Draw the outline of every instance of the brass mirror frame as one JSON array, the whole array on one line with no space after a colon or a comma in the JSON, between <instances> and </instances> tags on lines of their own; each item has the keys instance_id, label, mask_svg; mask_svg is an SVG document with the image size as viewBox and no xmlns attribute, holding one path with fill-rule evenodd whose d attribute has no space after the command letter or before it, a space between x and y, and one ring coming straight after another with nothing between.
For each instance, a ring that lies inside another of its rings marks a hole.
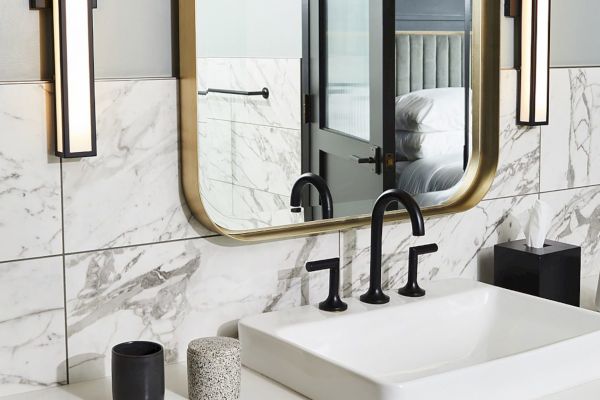
<instances>
[{"instance_id":1,"label":"brass mirror frame","mask_svg":"<svg viewBox=\"0 0 600 400\"><path fill-rule=\"evenodd\" d=\"M436 216L466 211L476 206L488 192L496 175L499 153L500 31L501 0L473 0L472 75L473 105L472 156L461 187L446 204L425 208L422 213L427 216ZM207 228L214 232L242 241L257 241L283 239L351 229L370 224L370 215L365 215L337 218L325 221L312 221L299 224L240 231L233 231L220 226L213 222L207 213L200 194L197 119L196 18L196 0L179 0L179 53L180 69L179 78L182 178L184 195L193 215ZM386 222L405 220L408 216L405 211L397 211L386 214Z\"/></svg>"}]
</instances>

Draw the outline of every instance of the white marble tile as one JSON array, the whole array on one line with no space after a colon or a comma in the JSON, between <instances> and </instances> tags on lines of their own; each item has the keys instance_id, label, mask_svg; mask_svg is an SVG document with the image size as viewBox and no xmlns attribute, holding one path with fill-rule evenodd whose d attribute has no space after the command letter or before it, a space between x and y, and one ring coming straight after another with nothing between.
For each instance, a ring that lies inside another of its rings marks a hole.
<instances>
[{"instance_id":1,"label":"white marble tile","mask_svg":"<svg viewBox=\"0 0 600 400\"><path fill-rule=\"evenodd\" d=\"M232 121L293 129L301 129L301 68L299 59L263 59L241 58L232 60L232 79L236 90L257 91L265 87L271 91L268 100L260 96L248 97L232 96Z\"/></svg>"},{"instance_id":2,"label":"white marble tile","mask_svg":"<svg viewBox=\"0 0 600 400\"><path fill-rule=\"evenodd\" d=\"M548 238L582 247L582 277L598 274L600 270L600 186L547 193L540 194L542 200L548 202L555 212L554 220Z\"/></svg>"},{"instance_id":3,"label":"white marble tile","mask_svg":"<svg viewBox=\"0 0 600 400\"><path fill-rule=\"evenodd\" d=\"M303 214L299 213L292 213L290 210L290 197L271 193L239 186L233 186L233 215L238 219L248 221L251 226L244 229L253 229L294 224L303 222Z\"/></svg>"},{"instance_id":4,"label":"white marble tile","mask_svg":"<svg viewBox=\"0 0 600 400\"><path fill-rule=\"evenodd\" d=\"M0 208L2 213L0 220L0 261L59 254L62 249L61 231L60 160L54 156L53 121L53 104L49 84L0 84Z\"/></svg>"},{"instance_id":5,"label":"white marble tile","mask_svg":"<svg viewBox=\"0 0 600 400\"><path fill-rule=\"evenodd\" d=\"M122 341L140 339L155 340L165 345L167 362L184 361L188 342L194 338L218 334L236 335L236 321L244 316L322 300L327 296L328 273L324 271L308 275L303 266L308 261L338 256L338 234L259 244L242 244L223 237L191 240L66 256L68 336L71 383L100 377L110 373L110 350L112 345Z\"/></svg>"},{"instance_id":6,"label":"white marble tile","mask_svg":"<svg viewBox=\"0 0 600 400\"><path fill-rule=\"evenodd\" d=\"M232 166L232 124L230 121L210 120L207 123L198 123L198 145L199 167L202 176L212 179L231 183L233 179Z\"/></svg>"},{"instance_id":7,"label":"white marble tile","mask_svg":"<svg viewBox=\"0 0 600 400\"><path fill-rule=\"evenodd\" d=\"M426 237L412 237L411 227L409 222L392 224L384 226L382 267L384 288L399 288L404 284L408 266L408 249L412 246L430 243L437 243L440 250L436 253L421 257L419 264L419 281L454 278L480 279L488 283L493 275L493 244L522 238L522 230L518 220L519 214L531 206L536 199L535 195L484 201L473 209L466 212L426 220ZM370 229L351 230L342 234L342 242L343 266L342 279L345 296L362 294L368 287L370 258Z\"/></svg>"},{"instance_id":8,"label":"white marble tile","mask_svg":"<svg viewBox=\"0 0 600 400\"><path fill-rule=\"evenodd\" d=\"M62 257L51 257L34 260L30 260L0 264L0 396L34 390L66 382L66 353L63 290L63 268Z\"/></svg>"},{"instance_id":9,"label":"white marble tile","mask_svg":"<svg viewBox=\"0 0 600 400\"><path fill-rule=\"evenodd\" d=\"M248 124L233 123L232 140L233 184L281 195L289 196L294 182L301 174L301 131Z\"/></svg>"},{"instance_id":10,"label":"white marble tile","mask_svg":"<svg viewBox=\"0 0 600 400\"><path fill-rule=\"evenodd\" d=\"M535 193L539 191L540 150L540 128L520 126L516 125L517 95L517 71L511 70L501 70L500 111L500 148L498 168L496 176L491 188L485 198L489 199Z\"/></svg>"},{"instance_id":11,"label":"white marble tile","mask_svg":"<svg viewBox=\"0 0 600 400\"><path fill-rule=\"evenodd\" d=\"M67 252L82 251L201 236L209 233L192 216L185 202L180 186L177 117L177 80L162 80L130 81L100 81L96 86L98 157L64 161L63 166L65 228L65 248Z\"/></svg>"},{"instance_id":12,"label":"white marble tile","mask_svg":"<svg viewBox=\"0 0 600 400\"><path fill-rule=\"evenodd\" d=\"M551 69L550 88L551 92L549 125L542 127L541 152L541 190L546 191L566 189L596 184L600 184L600 68L588 68L582 69L575 68L571 69Z\"/></svg>"},{"instance_id":13,"label":"white marble tile","mask_svg":"<svg viewBox=\"0 0 600 400\"><path fill-rule=\"evenodd\" d=\"M201 175L200 189L203 205L208 215L212 221L221 226L226 227L234 226L233 209L233 184L226 182L222 182L217 180L213 180Z\"/></svg>"},{"instance_id":14,"label":"white marble tile","mask_svg":"<svg viewBox=\"0 0 600 400\"><path fill-rule=\"evenodd\" d=\"M197 86L199 91L205 91L210 88L213 89L233 89L232 70L232 59L222 58L197 58ZM227 94L214 93L210 93L206 95L198 95L198 122L206 122L211 119L231 120L232 112L232 96Z\"/></svg>"}]
</instances>

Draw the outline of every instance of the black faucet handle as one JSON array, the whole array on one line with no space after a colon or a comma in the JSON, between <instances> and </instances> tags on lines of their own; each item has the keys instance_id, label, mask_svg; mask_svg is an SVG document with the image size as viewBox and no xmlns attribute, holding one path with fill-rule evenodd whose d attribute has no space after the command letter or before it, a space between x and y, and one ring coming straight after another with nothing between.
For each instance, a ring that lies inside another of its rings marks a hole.
<instances>
[{"instance_id":1,"label":"black faucet handle","mask_svg":"<svg viewBox=\"0 0 600 400\"><path fill-rule=\"evenodd\" d=\"M427 254L438 252L438 245L434 243L420 246L411 247L409 250L409 266L408 277L406 285L398 291L398 294L409 297L421 297L425 295L426 291L419 287L417 279L418 271L418 266L419 256Z\"/></svg>"},{"instance_id":2,"label":"black faucet handle","mask_svg":"<svg viewBox=\"0 0 600 400\"><path fill-rule=\"evenodd\" d=\"M308 272L320 271L329 269L330 273L329 290L329 295L327 299L319 304L319 309L330 312L338 312L345 311L348 306L341 300L339 295L340 273L340 258L331 258L333 259L328 259L310 262L305 265Z\"/></svg>"}]
</instances>

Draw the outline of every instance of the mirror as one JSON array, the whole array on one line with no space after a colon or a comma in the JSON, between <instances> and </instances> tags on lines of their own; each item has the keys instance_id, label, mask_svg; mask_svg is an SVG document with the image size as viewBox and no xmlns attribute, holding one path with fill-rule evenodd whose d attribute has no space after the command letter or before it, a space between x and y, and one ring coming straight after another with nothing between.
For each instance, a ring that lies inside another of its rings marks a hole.
<instances>
[{"instance_id":1,"label":"mirror","mask_svg":"<svg viewBox=\"0 0 600 400\"><path fill-rule=\"evenodd\" d=\"M180 6L180 38L182 118L182 147L184 192L194 214L210 229L236 237L257 238L331 230L365 223L375 199L386 189L397 188L410 192L429 215L475 206L489 188L497 159L498 111L498 81L499 35L499 3L476 0L185 0ZM333 220L324 220L320 197L315 187L304 188L300 209L289 207L292 188L297 179L308 171L324 178L333 196Z\"/></svg>"}]
</instances>

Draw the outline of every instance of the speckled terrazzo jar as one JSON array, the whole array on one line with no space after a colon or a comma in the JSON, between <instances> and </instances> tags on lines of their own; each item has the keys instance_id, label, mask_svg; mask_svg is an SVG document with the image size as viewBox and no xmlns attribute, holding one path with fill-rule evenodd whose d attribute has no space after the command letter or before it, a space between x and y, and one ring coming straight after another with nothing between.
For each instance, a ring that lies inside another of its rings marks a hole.
<instances>
[{"instance_id":1,"label":"speckled terrazzo jar","mask_svg":"<svg viewBox=\"0 0 600 400\"><path fill-rule=\"evenodd\" d=\"M224 337L209 337L195 340L189 343L187 357L189 396L190 400L239 400L241 381L241 371L240 342L236 339Z\"/></svg>"}]
</instances>

